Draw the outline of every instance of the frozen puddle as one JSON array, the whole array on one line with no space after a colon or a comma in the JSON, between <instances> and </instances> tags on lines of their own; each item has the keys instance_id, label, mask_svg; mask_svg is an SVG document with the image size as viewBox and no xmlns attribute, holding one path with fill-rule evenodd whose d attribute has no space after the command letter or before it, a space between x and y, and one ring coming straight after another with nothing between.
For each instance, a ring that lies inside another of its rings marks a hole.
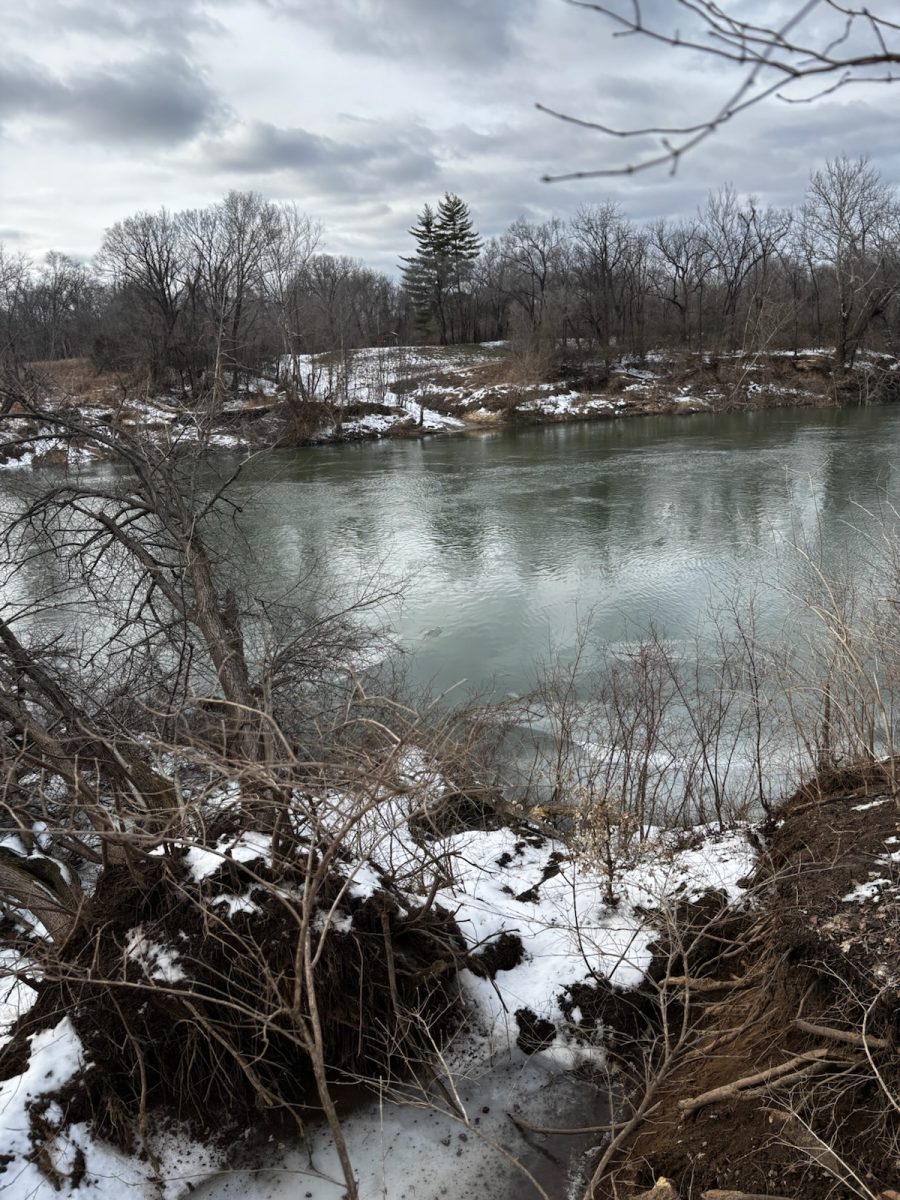
<instances>
[{"instance_id":1,"label":"frozen puddle","mask_svg":"<svg viewBox=\"0 0 900 1200\"><path fill-rule=\"evenodd\" d=\"M607 1114L597 1090L573 1080L537 1055L529 1059L515 1050L505 1063L480 1078L456 1082L456 1091L468 1115L468 1125L425 1107L372 1102L344 1122L349 1152L358 1176L360 1200L524 1200L542 1196L542 1189L554 1197L565 1194L568 1182L579 1175L588 1152L604 1136L542 1136L518 1129L508 1114L540 1127L580 1127L603 1124ZM346 1191L331 1139L321 1129L311 1137L313 1171L306 1148L292 1147L276 1151L270 1168L254 1171L233 1171L199 1185L192 1193L196 1200L341 1200ZM435 1103L446 1110L447 1102L436 1092ZM534 1181L512 1163L516 1158Z\"/></svg>"}]
</instances>

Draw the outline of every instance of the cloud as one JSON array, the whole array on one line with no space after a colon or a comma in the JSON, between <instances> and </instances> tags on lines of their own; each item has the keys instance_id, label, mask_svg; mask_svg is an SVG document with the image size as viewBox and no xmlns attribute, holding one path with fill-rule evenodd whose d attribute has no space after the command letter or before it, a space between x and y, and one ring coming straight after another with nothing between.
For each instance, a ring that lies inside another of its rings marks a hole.
<instances>
[{"instance_id":1,"label":"cloud","mask_svg":"<svg viewBox=\"0 0 900 1200\"><path fill-rule=\"evenodd\" d=\"M612 138L536 113L534 101L618 128L694 123L716 110L741 74L694 52L682 52L638 38L613 38L611 21L561 0L16 0L4 16L5 54L0 59L0 127L5 225L24 232L17 244L42 249L60 244L88 254L104 224L141 207L201 207L233 186L297 200L325 224L329 247L394 269L417 211L449 189L464 196L484 237L499 233L519 214L538 221L613 197L637 220L692 215L708 191L727 181L775 205L802 198L810 171L839 152L869 153L890 182L900 178L892 89L856 88L812 105L783 106L771 101L743 114L684 159L674 179L666 170L544 186L540 176L620 167L659 147L658 137L637 142ZM671 0L645 0L641 11L668 24L677 18Z\"/></svg>"},{"instance_id":2,"label":"cloud","mask_svg":"<svg viewBox=\"0 0 900 1200\"><path fill-rule=\"evenodd\" d=\"M348 120L349 134L344 138L316 134L300 127L282 127L268 122L254 121L239 126L221 137L208 140L201 153L203 168L236 174L260 176L281 172L292 172L317 190L341 190L370 198L373 190L425 183L436 177L437 163L432 148L433 134L422 126L411 124L405 127L386 126L376 122Z\"/></svg>"},{"instance_id":3,"label":"cloud","mask_svg":"<svg viewBox=\"0 0 900 1200\"><path fill-rule=\"evenodd\" d=\"M149 42L166 46L181 45L197 33L222 34L225 28L219 18L210 11L211 7L226 10L232 7L235 0L214 0L212 7L203 0L41 0L40 12L27 6L8 15L5 21L27 34L54 32L57 37L61 34L82 34L108 41L117 38L135 42Z\"/></svg>"},{"instance_id":4,"label":"cloud","mask_svg":"<svg viewBox=\"0 0 900 1200\"><path fill-rule=\"evenodd\" d=\"M331 38L338 49L380 57L437 59L448 65L475 67L505 59L515 50L519 32L529 21L538 0L268 0L270 7L322 31Z\"/></svg>"},{"instance_id":5,"label":"cloud","mask_svg":"<svg viewBox=\"0 0 900 1200\"><path fill-rule=\"evenodd\" d=\"M218 123L224 114L220 102L197 69L179 55L152 53L132 63L60 77L25 59L15 65L0 62L0 120L23 117L45 121L79 140L107 143L157 145L177 145Z\"/></svg>"},{"instance_id":6,"label":"cloud","mask_svg":"<svg viewBox=\"0 0 900 1200\"><path fill-rule=\"evenodd\" d=\"M64 88L35 64L23 61L15 62L0 60L0 120L28 112L40 112L60 106L64 98Z\"/></svg>"}]
</instances>

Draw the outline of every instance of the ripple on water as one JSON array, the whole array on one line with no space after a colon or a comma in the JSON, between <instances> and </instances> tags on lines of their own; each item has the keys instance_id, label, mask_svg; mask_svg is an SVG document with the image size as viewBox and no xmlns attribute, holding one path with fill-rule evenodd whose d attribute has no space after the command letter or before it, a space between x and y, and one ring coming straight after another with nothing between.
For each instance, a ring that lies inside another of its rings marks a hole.
<instances>
[{"instance_id":1,"label":"ripple on water","mask_svg":"<svg viewBox=\"0 0 900 1200\"><path fill-rule=\"evenodd\" d=\"M687 639L709 627L709 600L757 590L761 631L781 629L789 609L786 593L798 566L787 548L794 537L818 538L831 553L856 552L863 509L879 511L888 485L899 502L900 406L835 412L794 411L550 427L467 438L279 453L248 464L235 489L246 534L254 592L282 596L307 575L314 559L322 586L353 587L361 574L379 573L386 586L405 581L404 606L395 618L413 683L437 679L442 687L464 676L476 687L497 676L504 690L526 691L534 679L534 660L553 643L565 650L574 646L578 624L593 610L597 640L616 643L653 624L661 634ZM231 559L243 552L230 535L222 548ZM19 583L37 592L48 583L37 575ZM22 481L4 477L0 489L11 496ZM210 479L226 467L219 459Z\"/></svg>"}]
</instances>

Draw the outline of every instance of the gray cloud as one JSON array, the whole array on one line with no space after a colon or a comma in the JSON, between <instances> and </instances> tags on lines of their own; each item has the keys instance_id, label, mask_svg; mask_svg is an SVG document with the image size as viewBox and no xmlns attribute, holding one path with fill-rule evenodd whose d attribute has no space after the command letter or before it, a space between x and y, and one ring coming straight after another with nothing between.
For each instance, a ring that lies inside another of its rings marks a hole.
<instances>
[{"instance_id":1,"label":"gray cloud","mask_svg":"<svg viewBox=\"0 0 900 1200\"><path fill-rule=\"evenodd\" d=\"M272 8L325 32L339 49L381 57L438 59L445 64L476 66L507 58L515 48L520 30L533 13L537 0L366 0L267 0Z\"/></svg>"},{"instance_id":2,"label":"gray cloud","mask_svg":"<svg viewBox=\"0 0 900 1200\"><path fill-rule=\"evenodd\" d=\"M207 143L202 156L204 165L215 170L244 175L262 176L278 172L290 172L317 190L338 190L368 199L374 189L386 190L399 186L423 184L436 178L437 165L431 146L434 134L419 125L387 128L380 124L348 119L349 132L346 138L323 136L299 127L282 127L266 122L251 122Z\"/></svg>"},{"instance_id":3,"label":"gray cloud","mask_svg":"<svg viewBox=\"0 0 900 1200\"><path fill-rule=\"evenodd\" d=\"M10 14L6 21L28 33L45 33L49 29L57 33L85 34L104 39L116 38L161 44L167 46L180 45L196 34L220 34L224 32L224 25L203 0L42 0L40 12L29 8ZM235 0L214 0L214 6L227 11Z\"/></svg>"},{"instance_id":4,"label":"gray cloud","mask_svg":"<svg viewBox=\"0 0 900 1200\"><path fill-rule=\"evenodd\" d=\"M30 112L44 112L60 105L64 97L64 90L60 84L33 63L23 61L13 62L0 60L0 118L7 118Z\"/></svg>"},{"instance_id":5,"label":"gray cloud","mask_svg":"<svg viewBox=\"0 0 900 1200\"><path fill-rule=\"evenodd\" d=\"M222 108L216 96L196 68L180 55L153 53L135 62L97 71L89 71L60 78L25 59L14 65L0 63L0 118L24 116L46 121L87 141L157 145L176 145L213 126L222 116Z\"/></svg>"},{"instance_id":6,"label":"gray cloud","mask_svg":"<svg viewBox=\"0 0 900 1200\"><path fill-rule=\"evenodd\" d=\"M202 206L235 185L298 201L325 224L328 247L391 269L408 247L407 231L424 203L451 189L465 198L484 237L500 232L518 215L539 221L609 197L637 220L692 214L708 192L725 182L777 205L798 201L811 171L839 152L870 153L888 181L900 180L892 89L847 91L816 105L788 107L771 101L747 112L683 161L674 179L665 170L547 186L540 176L623 166L635 159L640 146L567 125L535 111L534 101L617 127L691 123L716 111L735 81L724 65L634 38L612 39L609 21L559 0L18 0L4 16L5 53L0 62L0 136L3 132L3 220L24 247L70 246L76 254L93 252L104 225L138 208ZM671 0L646 0L641 8L668 23L687 10Z\"/></svg>"}]
</instances>

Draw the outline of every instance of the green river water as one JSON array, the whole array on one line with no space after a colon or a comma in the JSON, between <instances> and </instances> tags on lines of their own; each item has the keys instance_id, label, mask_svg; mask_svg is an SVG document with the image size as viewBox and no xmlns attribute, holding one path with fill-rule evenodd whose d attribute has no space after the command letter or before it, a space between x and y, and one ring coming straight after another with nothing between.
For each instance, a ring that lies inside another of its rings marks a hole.
<instances>
[{"instance_id":1,"label":"green river water","mask_svg":"<svg viewBox=\"0 0 900 1200\"><path fill-rule=\"evenodd\" d=\"M651 625L676 644L708 629L710 604L755 595L761 628L769 636L791 635L792 594L803 570L793 545L820 546L829 565L867 553L864 535L900 488L900 407L847 410L783 410L735 415L633 420L340 446L272 454L249 465L236 487L257 588L276 595L301 579L314 559L319 573L341 587L371 574L402 587L403 601L384 608L414 680L443 690L457 684L499 696L527 690L550 647L571 653L579 624L590 618L593 637L609 645L635 639Z\"/></svg>"}]
</instances>

